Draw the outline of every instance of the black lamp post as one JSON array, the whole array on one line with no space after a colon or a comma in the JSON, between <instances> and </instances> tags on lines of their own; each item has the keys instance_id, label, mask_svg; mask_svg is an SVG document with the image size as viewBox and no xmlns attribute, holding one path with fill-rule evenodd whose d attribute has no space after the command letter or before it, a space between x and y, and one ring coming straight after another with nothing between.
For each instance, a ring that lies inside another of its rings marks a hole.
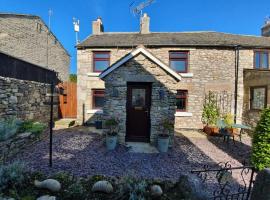
<instances>
[{"instance_id":1,"label":"black lamp post","mask_svg":"<svg viewBox=\"0 0 270 200\"><path fill-rule=\"evenodd\" d=\"M53 136L53 131L54 123L53 116L54 110L53 106L59 104L59 101L54 101L54 97L58 97L58 92L59 94L61 93L63 89L58 87L55 87L56 83L57 82L53 79L50 84L50 93L47 93L46 96L48 97L45 103L45 104L50 105L50 114L49 131L49 167L52 167L52 154ZM55 91L56 89L56 93ZM56 76L57 78L57 75Z\"/></svg>"}]
</instances>

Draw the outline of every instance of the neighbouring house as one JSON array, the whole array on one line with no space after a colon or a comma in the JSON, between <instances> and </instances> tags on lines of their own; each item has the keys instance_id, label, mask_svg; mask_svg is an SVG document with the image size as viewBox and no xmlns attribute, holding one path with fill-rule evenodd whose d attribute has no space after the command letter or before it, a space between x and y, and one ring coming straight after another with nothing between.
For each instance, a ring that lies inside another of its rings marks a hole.
<instances>
[{"instance_id":1,"label":"neighbouring house","mask_svg":"<svg viewBox=\"0 0 270 200\"><path fill-rule=\"evenodd\" d=\"M201 119L206 94L210 91L233 97L226 103L230 105L229 112L235 115L238 123L246 122L246 114L254 110L258 111L270 104L270 97L267 91L269 87L269 76L270 22L266 23L262 30L262 36L256 36L240 35L206 31L198 32L150 32L150 18L145 13L141 20L140 32L119 32L113 33L104 31L104 27L100 17L92 23L92 34L83 41L77 45L77 73L78 77L77 88L77 120L82 123L92 123L99 118L105 120L111 117L120 118L119 133L120 142L131 141L146 141L155 142L157 135L162 132L161 123L165 118L175 123L175 128L185 128L200 129L203 125ZM258 77L264 77L264 81L256 82Z\"/></svg>"},{"instance_id":2,"label":"neighbouring house","mask_svg":"<svg viewBox=\"0 0 270 200\"><path fill-rule=\"evenodd\" d=\"M61 81L68 81L69 76L70 62L70 55L53 33L49 29L47 25L44 22L39 16L23 14L4 13L0 13L0 51L7 54L39 66L51 69L57 72Z\"/></svg>"},{"instance_id":3,"label":"neighbouring house","mask_svg":"<svg viewBox=\"0 0 270 200\"><path fill-rule=\"evenodd\" d=\"M70 56L66 50L50 30L40 17L32 15L3 13L0 13L0 118L5 118L16 117L24 120L31 119L48 122L50 115L50 106L47 104L49 100L47 94L50 93L50 85L53 81L56 84L62 81L67 81L69 77L70 60ZM58 106L54 105L54 118L58 117Z\"/></svg>"}]
</instances>

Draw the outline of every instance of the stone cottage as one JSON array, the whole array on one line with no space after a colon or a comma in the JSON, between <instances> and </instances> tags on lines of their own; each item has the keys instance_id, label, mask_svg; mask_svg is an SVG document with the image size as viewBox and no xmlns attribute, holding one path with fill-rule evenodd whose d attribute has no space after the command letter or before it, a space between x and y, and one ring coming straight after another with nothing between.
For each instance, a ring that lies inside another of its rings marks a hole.
<instances>
[{"instance_id":1,"label":"stone cottage","mask_svg":"<svg viewBox=\"0 0 270 200\"><path fill-rule=\"evenodd\" d=\"M270 97L268 91L269 80L267 75L263 76L265 81L260 85L244 87L245 79L245 71L259 72L263 71L269 75L269 52L270 45L269 30L270 24L266 23L262 30L262 37L255 36L239 35L215 32L150 32L150 18L145 13L141 20L140 32L118 33L104 32L103 22L99 17L92 25L92 34L83 41L77 45L78 105L78 121L82 123L92 123L98 118L105 119L116 117L120 119L119 133L121 142L130 141L147 141L154 142L157 135L162 132L160 125L164 118L174 122L176 128L187 128L198 129L203 127L201 119L205 95L210 91L223 94L230 94L231 98L229 102L230 107L228 111L234 115L238 123L250 121L244 119L243 114L251 110L260 110L270 104Z\"/></svg>"}]
</instances>

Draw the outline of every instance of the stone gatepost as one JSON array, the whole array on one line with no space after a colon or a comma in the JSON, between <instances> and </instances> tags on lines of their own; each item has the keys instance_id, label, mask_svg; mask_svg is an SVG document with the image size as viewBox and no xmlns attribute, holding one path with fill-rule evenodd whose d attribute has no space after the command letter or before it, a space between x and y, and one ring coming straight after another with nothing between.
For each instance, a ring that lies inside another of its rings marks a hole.
<instances>
[{"instance_id":1,"label":"stone gatepost","mask_svg":"<svg viewBox=\"0 0 270 200\"><path fill-rule=\"evenodd\" d=\"M270 200L270 168L267 168L260 172L259 173L256 178L253 189L251 196L251 200Z\"/></svg>"}]
</instances>

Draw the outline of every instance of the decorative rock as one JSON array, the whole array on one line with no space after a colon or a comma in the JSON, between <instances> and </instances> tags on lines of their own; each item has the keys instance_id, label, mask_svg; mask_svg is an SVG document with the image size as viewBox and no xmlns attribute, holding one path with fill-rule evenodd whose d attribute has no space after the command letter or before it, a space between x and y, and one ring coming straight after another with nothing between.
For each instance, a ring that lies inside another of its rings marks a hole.
<instances>
[{"instance_id":1,"label":"decorative rock","mask_svg":"<svg viewBox=\"0 0 270 200\"><path fill-rule=\"evenodd\" d=\"M22 133L17 136L19 138L27 138L28 137L33 133L29 132L24 132L26 133Z\"/></svg>"},{"instance_id":2,"label":"decorative rock","mask_svg":"<svg viewBox=\"0 0 270 200\"><path fill-rule=\"evenodd\" d=\"M35 180L34 185L39 188L42 188L47 189L54 192L59 191L61 189L61 185L57 180L51 179L47 179L45 180L40 182L40 181Z\"/></svg>"},{"instance_id":3,"label":"decorative rock","mask_svg":"<svg viewBox=\"0 0 270 200\"><path fill-rule=\"evenodd\" d=\"M36 199L39 200L56 200L56 197L54 196L44 195L38 198Z\"/></svg>"},{"instance_id":4,"label":"decorative rock","mask_svg":"<svg viewBox=\"0 0 270 200\"><path fill-rule=\"evenodd\" d=\"M151 187L151 195L155 197L158 197L162 195L163 193L162 188L158 185L154 185L152 186Z\"/></svg>"},{"instance_id":5,"label":"decorative rock","mask_svg":"<svg viewBox=\"0 0 270 200\"><path fill-rule=\"evenodd\" d=\"M92 188L92 192L98 192L111 193L113 192L113 188L111 184L112 183L110 183L107 181L99 181L95 183Z\"/></svg>"}]
</instances>

